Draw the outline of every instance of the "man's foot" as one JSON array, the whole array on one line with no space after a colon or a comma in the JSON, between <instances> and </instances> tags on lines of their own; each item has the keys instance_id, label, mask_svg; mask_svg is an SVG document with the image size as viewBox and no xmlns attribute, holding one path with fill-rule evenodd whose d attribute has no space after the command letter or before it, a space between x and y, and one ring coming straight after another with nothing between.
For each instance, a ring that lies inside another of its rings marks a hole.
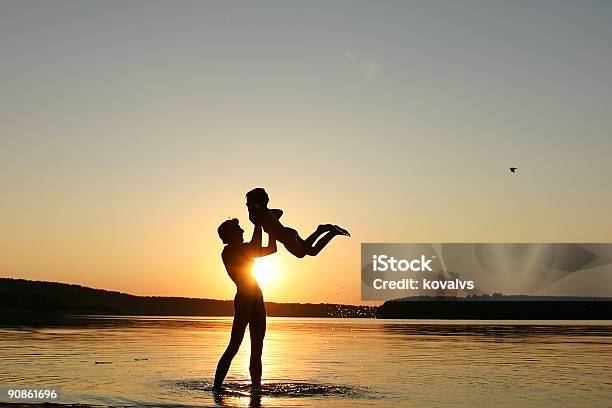
<instances>
[{"instance_id":1,"label":"man's foot","mask_svg":"<svg viewBox=\"0 0 612 408\"><path fill-rule=\"evenodd\" d=\"M350 238L350 233L345 229L338 226L339 225L334 225L335 230L337 231L339 235L349 236Z\"/></svg>"},{"instance_id":2,"label":"man's foot","mask_svg":"<svg viewBox=\"0 0 612 408\"><path fill-rule=\"evenodd\" d=\"M219 393L223 391L224 389L225 388L221 385L213 385L212 390L215 393Z\"/></svg>"}]
</instances>

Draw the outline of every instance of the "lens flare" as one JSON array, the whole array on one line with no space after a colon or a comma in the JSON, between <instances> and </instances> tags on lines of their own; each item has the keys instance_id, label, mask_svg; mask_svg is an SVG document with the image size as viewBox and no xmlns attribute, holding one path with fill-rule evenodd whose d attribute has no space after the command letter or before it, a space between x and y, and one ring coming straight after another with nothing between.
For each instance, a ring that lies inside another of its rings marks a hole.
<instances>
[{"instance_id":1,"label":"lens flare","mask_svg":"<svg viewBox=\"0 0 612 408\"><path fill-rule=\"evenodd\" d=\"M262 258L256 258L254 264L253 268L253 272L258 283L262 288L270 288L276 279L278 274L278 266L276 260L272 257L264 257Z\"/></svg>"}]
</instances>

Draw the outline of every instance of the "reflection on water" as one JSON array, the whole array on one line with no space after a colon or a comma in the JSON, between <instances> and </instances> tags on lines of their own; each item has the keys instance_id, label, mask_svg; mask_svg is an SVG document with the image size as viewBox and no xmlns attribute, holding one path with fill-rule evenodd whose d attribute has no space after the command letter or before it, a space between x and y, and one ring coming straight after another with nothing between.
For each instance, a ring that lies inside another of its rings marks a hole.
<instances>
[{"instance_id":1,"label":"reflection on water","mask_svg":"<svg viewBox=\"0 0 612 408\"><path fill-rule=\"evenodd\" d=\"M345 319L269 318L264 351L264 383L261 389L251 390L248 381L248 335L230 370L225 391L214 395L210 387L217 361L229 338L231 318L170 317L72 317L9 322L4 319L0 325L0 387L60 387L62 403L88 403L108 405L176 405L262 407L356 406L467 407L482 405L494 407L608 407L612 398L612 322L524 322L418 321ZM0 401L8 401L5 394Z\"/></svg>"},{"instance_id":2,"label":"reflection on water","mask_svg":"<svg viewBox=\"0 0 612 408\"><path fill-rule=\"evenodd\" d=\"M346 386L334 384L318 384L298 382L272 382L264 383L261 387L253 388L248 381L243 382L225 382L223 390L213 393L213 399L218 406L232 406L235 401L247 401L247 406L252 407L262 406L262 401L268 401L267 405L273 405L272 400L276 400L291 398L324 397L331 397L352 399L359 398L376 398L376 396L365 388ZM180 381L175 384L191 391L201 391L203 399L213 391L212 382L206 381Z\"/></svg>"},{"instance_id":3,"label":"reflection on water","mask_svg":"<svg viewBox=\"0 0 612 408\"><path fill-rule=\"evenodd\" d=\"M298 382L293 383L289 382L268 382L263 384L259 387L253 388L248 381L243 382L225 382L222 390L217 392L220 396L235 396L256 395L262 397L290 397L295 398L302 397L325 396L337 396L351 398L368 396L367 390L356 387L352 387L334 384L317 384ZM204 392L213 392L212 382L206 381L178 381L176 384L180 387L184 387L191 390L198 390Z\"/></svg>"}]
</instances>

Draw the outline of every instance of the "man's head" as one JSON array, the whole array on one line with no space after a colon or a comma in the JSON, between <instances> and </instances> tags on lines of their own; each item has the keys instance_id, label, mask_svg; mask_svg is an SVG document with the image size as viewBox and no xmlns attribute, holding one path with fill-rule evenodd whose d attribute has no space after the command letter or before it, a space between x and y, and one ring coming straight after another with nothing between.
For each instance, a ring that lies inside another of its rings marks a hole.
<instances>
[{"instance_id":1,"label":"man's head","mask_svg":"<svg viewBox=\"0 0 612 408\"><path fill-rule=\"evenodd\" d=\"M243 236L244 230L240 227L238 219L234 218L235 219L229 219L220 224L218 228L218 234L224 244L233 244L240 243L244 242Z\"/></svg>"},{"instance_id":2,"label":"man's head","mask_svg":"<svg viewBox=\"0 0 612 408\"><path fill-rule=\"evenodd\" d=\"M253 206L267 207L269 200L268 194L266 192L263 188L256 188L249 191L246 195L246 204L249 209Z\"/></svg>"}]
</instances>

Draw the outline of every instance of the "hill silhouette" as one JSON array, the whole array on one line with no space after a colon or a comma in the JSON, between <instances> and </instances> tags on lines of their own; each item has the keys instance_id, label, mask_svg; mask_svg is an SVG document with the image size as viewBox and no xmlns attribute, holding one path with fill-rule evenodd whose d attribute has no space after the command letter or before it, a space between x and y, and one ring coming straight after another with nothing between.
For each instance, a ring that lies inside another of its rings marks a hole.
<instances>
[{"instance_id":1,"label":"hill silhouette","mask_svg":"<svg viewBox=\"0 0 612 408\"><path fill-rule=\"evenodd\" d=\"M368 317L410 319L505 319L571 320L575 319L612 320L612 298L508 295L494 294L462 297L443 297L421 296L409 297L387 301L379 307L335 304L286 303L266 302L267 315L275 317L340 317L347 318ZM0 317L26 313L63 314L145 315L176 316L233 316L233 301L182 297L140 296L64 283L7 278L0 278Z\"/></svg>"},{"instance_id":2,"label":"hill silhouette","mask_svg":"<svg viewBox=\"0 0 612 408\"><path fill-rule=\"evenodd\" d=\"M120 292L86 287L74 284L6 278L0 278L0 312L21 311L60 314L107 314L130 315L156 315L233 316L233 301L197 298L150 296L137 296ZM289 317L374 317L376 307L333 304L313 304L265 302L268 316Z\"/></svg>"}]
</instances>

